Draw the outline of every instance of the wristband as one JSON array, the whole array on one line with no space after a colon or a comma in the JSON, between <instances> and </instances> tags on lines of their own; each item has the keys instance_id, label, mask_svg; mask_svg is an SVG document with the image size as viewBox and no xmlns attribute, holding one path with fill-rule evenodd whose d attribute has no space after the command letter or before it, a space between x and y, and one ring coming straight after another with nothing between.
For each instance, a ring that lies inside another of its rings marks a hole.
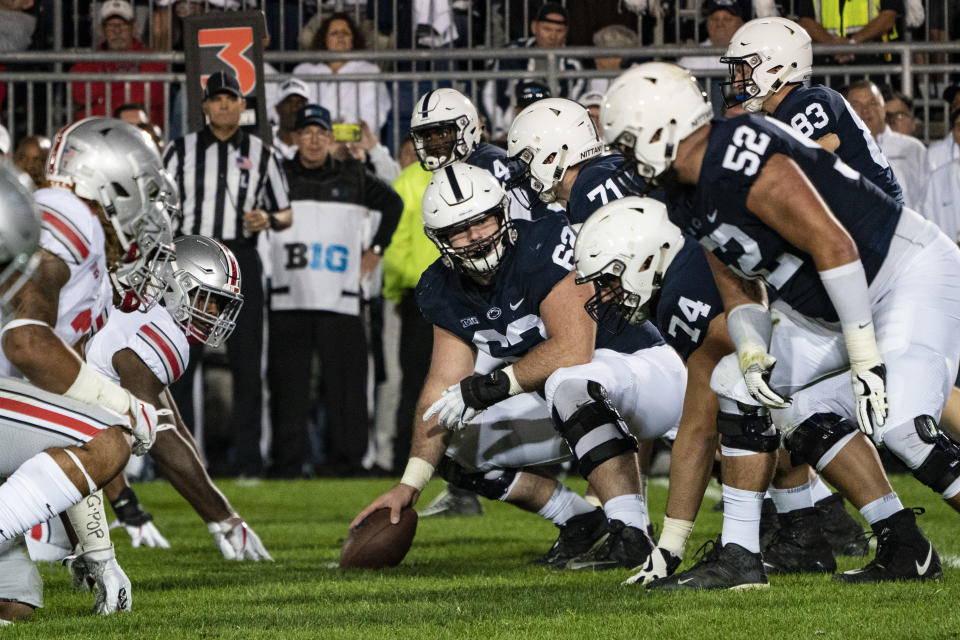
<instances>
[{"instance_id":1,"label":"wristband","mask_svg":"<svg viewBox=\"0 0 960 640\"><path fill-rule=\"evenodd\" d=\"M767 308L759 304L744 304L736 307L727 313L727 320L728 330L737 352L740 367L743 372L759 358L767 357L772 333L772 322Z\"/></svg>"},{"instance_id":2,"label":"wristband","mask_svg":"<svg viewBox=\"0 0 960 640\"><path fill-rule=\"evenodd\" d=\"M435 467L422 458L416 457L411 457L408 461L403 475L400 481L401 484L405 484L421 492L431 478L434 472Z\"/></svg>"},{"instance_id":3,"label":"wristband","mask_svg":"<svg viewBox=\"0 0 960 640\"><path fill-rule=\"evenodd\" d=\"M509 395L512 396L525 392L525 391L518 381L515 374L513 364L504 368L503 370L510 382Z\"/></svg>"},{"instance_id":4,"label":"wristband","mask_svg":"<svg viewBox=\"0 0 960 640\"><path fill-rule=\"evenodd\" d=\"M81 361L81 367L76 379L63 396L82 402L101 406L121 416L126 416L130 409L130 394L120 386L107 379L85 363Z\"/></svg>"}]
</instances>

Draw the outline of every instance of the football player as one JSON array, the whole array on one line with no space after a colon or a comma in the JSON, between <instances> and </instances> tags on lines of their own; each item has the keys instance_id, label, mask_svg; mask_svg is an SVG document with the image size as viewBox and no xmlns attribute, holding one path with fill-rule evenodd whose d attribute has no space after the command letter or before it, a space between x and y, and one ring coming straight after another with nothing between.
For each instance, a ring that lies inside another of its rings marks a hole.
<instances>
[{"instance_id":1,"label":"football player","mask_svg":"<svg viewBox=\"0 0 960 640\"><path fill-rule=\"evenodd\" d=\"M131 608L130 583L117 564L105 524L102 495L96 491L119 472L130 455L130 434L136 451L142 454L152 445L157 430L157 410L87 366L76 354L92 329L100 328L115 295L123 305L149 307L162 289L171 256L169 211L177 202L156 150L133 125L106 118L91 118L73 124L58 133L48 164L47 179L55 186L35 193L42 219L39 247L34 256L35 273L10 296L3 314L1 372L23 376L31 384L11 378L0 378L0 385L9 395L1 426L10 433L2 457L2 475L12 475L0 489L0 537L9 540L66 509L80 537L74 574L97 589L95 610L102 614ZM10 208L33 208L32 199L22 199Z\"/></svg>"},{"instance_id":2,"label":"football player","mask_svg":"<svg viewBox=\"0 0 960 640\"><path fill-rule=\"evenodd\" d=\"M791 394L824 374L847 368L849 385L835 400L832 414L795 406L789 419L782 418L790 451L803 461L823 468L854 437L843 426L854 417L861 431L886 446L950 503L960 502L960 466L953 461L958 451L932 429L956 372L960 349L952 339L960 323L960 252L938 229L888 196L832 154L777 121L749 115L711 121L712 107L690 74L676 65L646 62L624 74L610 87L600 114L606 140L634 156L638 172L666 187L671 218L705 246L727 313L728 328L738 353L725 358L713 373L712 386L721 397L721 417L747 432L772 432L756 421L762 407L789 408ZM762 498L770 477L756 476L745 490L724 486L724 542L691 569L650 584L654 588L677 589L764 586L766 582L756 536ZM887 494L860 508L879 537L877 556L866 568L837 575L847 582L938 578L942 571L935 551L916 526L914 513ZM780 298L774 305L799 329L771 356L772 321L760 287L747 285L732 269L773 289ZM728 520L738 521L728 537ZM773 368L778 356L784 365Z\"/></svg>"},{"instance_id":3,"label":"football player","mask_svg":"<svg viewBox=\"0 0 960 640\"><path fill-rule=\"evenodd\" d=\"M653 546L646 530L649 522L638 470L637 443L631 428L642 438L655 438L678 424L686 375L682 363L649 323L619 334L599 334L583 307L591 292L574 281L572 254L573 233L561 214L548 215L533 221L511 221L505 191L489 173L468 165L456 164L444 168L433 178L424 198L424 228L442 255L421 277L416 296L426 318L434 325L434 349L429 373L419 400L412 453L401 483L381 496L356 517L353 527L375 509L388 506L396 523L401 508L413 505L445 453L477 473L488 495L549 515L593 508L569 490L539 493L529 473L517 473L514 469L575 457L581 473L593 484L610 525L603 552L581 559L578 568L632 567L645 560ZM543 392L545 406L535 393Z\"/></svg>"}]
</instances>

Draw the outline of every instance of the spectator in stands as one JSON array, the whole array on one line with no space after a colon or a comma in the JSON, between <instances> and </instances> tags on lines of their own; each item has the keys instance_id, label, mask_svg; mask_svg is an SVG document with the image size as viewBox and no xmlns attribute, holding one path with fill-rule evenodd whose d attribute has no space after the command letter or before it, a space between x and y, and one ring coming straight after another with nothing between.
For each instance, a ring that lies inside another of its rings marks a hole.
<instances>
[{"instance_id":1,"label":"spectator in stands","mask_svg":"<svg viewBox=\"0 0 960 640\"><path fill-rule=\"evenodd\" d=\"M932 170L927 175L925 198L919 210L922 214L939 226L943 232L956 242L960 243L960 158L954 157L953 159ZM960 145L960 106L951 112L949 122L951 129L949 135L956 146Z\"/></svg>"},{"instance_id":2,"label":"spectator in stands","mask_svg":"<svg viewBox=\"0 0 960 640\"><path fill-rule=\"evenodd\" d=\"M727 47L733 34L749 19L749 6L737 0L707 0L703 5L702 10L708 37L700 43L700 47ZM720 56L714 55L684 56L677 60L678 64L697 73L702 70L726 70L726 65L720 62ZM722 91L722 85L726 77L721 75L717 76L698 78L710 97L715 116L722 117L725 110Z\"/></svg>"},{"instance_id":3,"label":"spectator in stands","mask_svg":"<svg viewBox=\"0 0 960 640\"><path fill-rule=\"evenodd\" d=\"M890 90L889 94L884 90L883 94L885 105L885 116L886 122L892 131L909 136L915 136L918 124L918 120L915 114L913 99L898 91Z\"/></svg>"},{"instance_id":4,"label":"spectator in stands","mask_svg":"<svg viewBox=\"0 0 960 640\"><path fill-rule=\"evenodd\" d=\"M877 86L869 80L860 80L841 88L840 92L848 101L864 122L885 155L903 191L904 205L917 210L923 200L926 169L926 149L920 141L913 137L894 132L887 124L883 98Z\"/></svg>"},{"instance_id":5,"label":"spectator in stands","mask_svg":"<svg viewBox=\"0 0 960 640\"><path fill-rule=\"evenodd\" d=\"M515 88L515 96L514 117L518 114L525 108L534 102L541 99L552 97L550 89L546 84L535 81L519 81Z\"/></svg>"},{"instance_id":6,"label":"spectator in stands","mask_svg":"<svg viewBox=\"0 0 960 640\"><path fill-rule=\"evenodd\" d=\"M413 163L418 163L419 161L413 141L408 137L404 139L404 140L397 155L397 160L399 167L400 165L401 172Z\"/></svg>"},{"instance_id":7,"label":"spectator in stands","mask_svg":"<svg viewBox=\"0 0 960 640\"><path fill-rule=\"evenodd\" d=\"M312 94L309 84L297 78L291 78L280 84L279 100L274 108L277 115L277 125L274 129L273 142L275 148L285 160L292 160L296 154L299 137L296 127L297 113L312 101Z\"/></svg>"},{"instance_id":8,"label":"spectator in stands","mask_svg":"<svg viewBox=\"0 0 960 640\"><path fill-rule=\"evenodd\" d=\"M899 39L903 27L898 25L898 19L904 15L904 0L798 0L795 9L800 25L806 29L814 43L827 44L856 44L881 41L886 42ZM868 64L881 62L885 56L857 54L856 60L857 64ZM841 53L830 58L836 63L845 64L854 62L854 54Z\"/></svg>"},{"instance_id":9,"label":"spectator in stands","mask_svg":"<svg viewBox=\"0 0 960 640\"><path fill-rule=\"evenodd\" d=\"M560 3L548 2L541 6L531 24L531 37L511 43L509 47L524 48L556 49L564 46L568 27L568 13ZM512 121L513 107L511 103L517 79L489 80L483 88L482 105L486 113L491 140L495 141L504 139ZM535 71L544 72L542 80L546 80L546 57L512 58L493 61L491 69L508 77L515 71ZM585 82L581 79L566 79L559 82L559 96L576 100L583 91ZM557 59L558 69L566 71L583 69L579 60L562 56Z\"/></svg>"},{"instance_id":10,"label":"spectator in stands","mask_svg":"<svg viewBox=\"0 0 960 640\"><path fill-rule=\"evenodd\" d=\"M51 148L51 140L44 136L33 135L23 138L17 148L13 158L16 165L23 171L29 175L37 189L46 186L45 171L46 160Z\"/></svg>"},{"instance_id":11,"label":"spectator in stands","mask_svg":"<svg viewBox=\"0 0 960 640\"><path fill-rule=\"evenodd\" d=\"M271 253L273 257L269 352L269 374L274 435L272 476L296 477L309 473L310 453L307 424L311 393L310 384L314 353L319 357L325 410L326 466L330 473L341 476L362 474L361 461L367 449L370 422L367 405L368 371L364 323L360 311L361 282L375 271L395 229L404 204L393 189L356 161L341 162L331 153L334 143L330 113L324 106L312 104L298 111L296 126L299 138L297 155L284 164L296 213L291 229L271 235ZM369 230L369 212L375 210L383 214L379 225Z\"/></svg>"},{"instance_id":12,"label":"spectator in stands","mask_svg":"<svg viewBox=\"0 0 960 640\"><path fill-rule=\"evenodd\" d=\"M643 15L650 22L654 22L647 13L652 6L640 6L633 0L624 1L620 0L567 0L565 4L569 19L569 29L566 40L567 45L575 47L588 46L604 46L596 44L596 33L610 26L620 26L630 30L640 44L636 32L639 16ZM514 18L519 23L523 20L521 15Z\"/></svg>"},{"instance_id":13,"label":"spectator in stands","mask_svg":"<svg viewBox=\"0 0 960 640\"><path fill-rule=\"evenodd\" d=\"M582 95L578 102L587 109L594 124L597 128L598 133L602 133L602 129L599 122L599 113L601 105L603 101L604 94L600 92L589 92Z\"/></svg>"},{"instance_id":14,"label":"spectator in stands","mask_svg":"<svg viewBox=\"0 0 960 640\"><path fill-rule=\"evenodd\" d=\"M950 130L943 139L931 143L927 155L928 169L933 170L944 164L960 160L960 138L956 138ZM955 110L960 109L960 86L953 85L946 88L943 94L943 98L947 104L948 113L952 114Z\"/></svg>"},{"instance_id":15,"label":"spectator in stands","mask_svg":"<svg viewBox=\"0 0 960 640\"><path fill-rule=\"evenodd\" d=\"M386 86L381 82L374 81L352 82L321 82L316 83L315 93L318 103L327 108L335 122L358 124L363 120L378 134L386 122L391 102ZM324 19L311 44L311 50L337 52L347 52L365 49L363 34L348 13L332 13ZM360 60L339 60L330 62L302 63L294 68L293 73L299 77L314 75L330 75L347 76L351 74L371 74L380 72L379 67L372 63Z\"/></svg>"},{"instance_id":16,"label":"spectator in stands","mask_svg":"<svg viewBox=\"0 0 960 640\"><path fill-rule=\"evenodd\" d=\"M592 43L595 47L618 48L638 47L640 43L637 33L624 25L614 24L602 28L593 34ZM606 71L620 71L624 66L624 57L594 57L593 62L597 70ZM613 80L612 76L605 78L592 78L588 81L586 89L588 91L604 93Z\"/></svg>"},{"instance_id":17,"label":"spectator in stands","mask_svg":"<svg viewBox=\"0 0 960 640\"><path fill-rule=\"evenodd\" d=\"M138 103L126 103L117 107L113 112L112 117L120 119L136 126L144 131L149 135L159 151L162 155L164 145L162 131L159 126L150 122L149 117L144 109L143 105Z\"/></svg>"},{"instance_id":18,"label":"spectator in stands","mask_svg":"<svg viewBox=\"0 0 960 640\"><path fill-rule=\"evenodd\" d=\"M404 468L410 451L415 408L420 389L429 367L433 341L433 328L423 318L415 299L415 290L422 272L440 256L437 247L424 235L421 204L424 192L433 175L416 160L405 167L392 186L403 200L403 209L398 226L384 255L384 276L383 297L397 305L400 317L399 359L401 373L400 394L396 417L396 429L393 447L393 469L398 472Z\"/></svg>"},{"instance_id":19,"label":"spectator in stands","mask_svg":"<svg viewBox=\"0 0 960 640\"><path fill-rule=\"evenodd\" d=\"M210 124L201 130L170 142L164 156L164 164L181 190L179 195L183 214L176 231L183 234L202 234L219 240L232 250L240 266L244 301L235 329L226 346L233 377L233 464L235 472L255 478L263 472L259 446L263 403L263 313L265 298L261 282L263 270L257 250L258 233L268 229L279 230L290 226L292 219L286 181L279 156L257 136L246 133L239 127L240 117L246 107L237 78L231 72L219 71L208 77L203 93L202 109ZM186 423L193 425L193 379L197 364L202 360L202 349L192 348L189 367L171 389Z\"/></svg>"},{"instance_id":20,"label":"spectator in stands","mask_svg":"<svg viewBox=\"0 0 960 640\"><path fill-rule=\"evenodd\" d=\"M364 164L380 179L391 185L401 172L401 168L396 160L391 156L387 147L381 144L365 121L361 121L359 125L360 136L358 140L342 143L343 154L341 159L348 157Z\"/></svg>"},{"instance_id":21,"label":"spectator in stands","mask_svg":"<svg viewBox=\"0 0 960 640\"><path fill-rule=\"evenodd\" d=\"M27 11L34 5L34 0L0 0L0 52L7 53L27 50L30 46L32 37L37 25L37 17Z\"/></svg>"},{"instance_id":22,"label":"spectator in stands","mask_svg":"<svg viewBox=\"0 0 960 640\"><path fill-rule=\"evenodd\" d=\"M205 13L208 9L212 10L235 9L240 7L240 0L153 0L154 9L151 19L151 45L155 50L168 51L172 50L183 51L183 20L188 17Z\"/></svg>"},{"instance_id":23,"label":"spectator in stands","mask_svg":"<svg viewBox=\"0 0 960 640\"><path fill-rule=\"evenodd\" d=\"M145 105L153 122L163 122L164 99L163 82L111 82L109 88L105 82L83 81L72 83L73 102L77 108L75 115L77 119L93 115L110 115L121 104L135 102ZM125 0L108 0L101 5L100 16L104 41L96 48L100 51L125 52L140 52L148 50L141 41L134 37L134 14L132 6ZM74 65L69 71L77 73L107 75L119 73L161 73L166 71L166 64L153 62L81 62Z\"/></svg>"}]
</instances>

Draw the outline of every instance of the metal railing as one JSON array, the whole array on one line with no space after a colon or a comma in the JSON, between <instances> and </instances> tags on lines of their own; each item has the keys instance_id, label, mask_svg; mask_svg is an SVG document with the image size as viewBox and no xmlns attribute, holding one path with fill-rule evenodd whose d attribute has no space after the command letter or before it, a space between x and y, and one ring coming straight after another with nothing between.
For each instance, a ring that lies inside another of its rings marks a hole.
<instances>
[{"instance_id":1,"label":"metal railing","mask_svg":"<svg viewBox=\"0 0 960 640\"><path fill-rule=\"evenodd\" d=\"M672 60L685 56L721 56L723 49L685 46L662 46L633 49L566 48L546 50L517 48L359 51L345 53L317 52L269 52L264 56L270 63L321 62L364 60L390 67L393 62L413 62L434 66L432 71L395 71L342 75L298 75L307 82L353 83L369 81L384 83L391 92L391 142L396 149L409 124L396 120L401 112L410 112L419 92L408 92L411 103L399 103L403 84L424 90L444 85L459 88L478 104L483 83L494 80L539 78L546 81L557 95L562 79L614 78L619 71L563 70L557 65L560 58L620 57L628 60L637 57ZM136 52L54 52L0 53L0 63L8 68L0 73L0 83L6 83L7 95L2 119L9 129L24 135L42 134L49 135L74 119L78 109L90 109L90 86L105 82L102 74L69 73L61 69L79 61L183 63L183 53ZM948 115L933 80L960 71L958 64L915 64L917 53L960 54L960 43L903 43L815 46L815 54L855 53L860 54L890 54L892 62L879 65L816 66L813 73L826 84L835 87L866 76L892 85L908 96L914 96L924 122L922 139L928 141L942 129ZM174 97L185 81L184 73L131 73L112 73L106 85L106 105L112 105L111 83L122 83L127 97L132 86L155 82L163 84L162 96L147 95L147 108L156 100L162 103L164 132L170 128ZM513 58L543 58L542 70L501 72L468 69L470 61L506 60ZM84 83L87 100L74 105L70 89L72 83ZM703 79L723 78L727 71L718 64L718 68L695 71ZM719 100L712 82L704 82L712 100ZM267 81L280 82L291 75L267 76Z\"/></svg>"}]
</instances>

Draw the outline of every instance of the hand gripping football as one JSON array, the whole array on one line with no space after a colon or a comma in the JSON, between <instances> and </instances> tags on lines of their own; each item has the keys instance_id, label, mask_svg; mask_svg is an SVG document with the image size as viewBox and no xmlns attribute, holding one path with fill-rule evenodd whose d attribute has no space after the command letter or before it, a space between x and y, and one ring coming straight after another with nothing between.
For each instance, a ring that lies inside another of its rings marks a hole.
<instances>
[{"instance_id":1,"label":"hand gripping football","mask_svg":"<svg viewBox=\"0 0 960 640\"><path fill-rule=\"evenodd\" d=\"M368 516L355 528L351 531L341 550L339 567L344 568L379 569L399 565L411 547L416 530L418 517L415 511L408 507L401 511L399 524L390 523L390 508L382 508L375 511Z\"/></svg>"}]
</instances>

